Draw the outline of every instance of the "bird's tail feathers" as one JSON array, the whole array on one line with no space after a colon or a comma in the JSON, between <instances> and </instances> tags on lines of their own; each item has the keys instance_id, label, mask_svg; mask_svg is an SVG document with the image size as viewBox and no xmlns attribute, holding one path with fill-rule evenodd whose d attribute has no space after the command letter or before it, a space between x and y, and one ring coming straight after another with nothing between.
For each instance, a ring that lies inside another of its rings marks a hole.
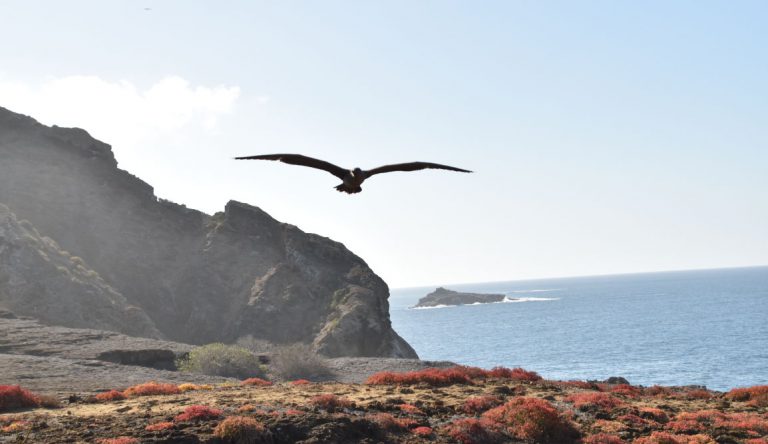
<instances>
[{"instance_id":1,"label":"bird's tail feathers","mask_svg":"<svg viewBox=\"0 0 768 444\"><path fill-rule=\"evenodd\" d=\"M336 190L340 192L344 192L350 194L358 193L362 191L362 188L358 186L356 187L349 187L343 183L335 187Z\"/></svg>"}]
</instances>

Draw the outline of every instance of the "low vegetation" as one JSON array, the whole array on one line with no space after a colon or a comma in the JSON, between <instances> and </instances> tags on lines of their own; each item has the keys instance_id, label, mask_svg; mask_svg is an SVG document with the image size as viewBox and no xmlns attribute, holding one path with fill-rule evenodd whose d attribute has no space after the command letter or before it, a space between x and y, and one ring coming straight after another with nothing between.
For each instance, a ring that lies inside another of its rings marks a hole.
<instances>
[{"instance_id":1,"label":"low vegetation","mask_svg":"<svg viewBox=\"0 0 768 444\"><path fill-rule=\"evenodd\" d=\"M331 412L352 406L352 402L345 398L341 398L334 394L322 394L311 398L310 403L313 405L328 411Z\"/></svg>"},{"instance_id":2,"label":"low vegetation","mask_svg":"<svg viewBox=\"0 0 768 444\"><path fill-rule=\"evenodd\" d=\"M40 405L41 401L39 396L17 385L0 385L0 412L9 411L15 409L21 408L36 407Z\"/></svg>"},{"instance_id":3,"label":"low vegetation","mask_svg":"<svg viewBox=\"0 0 768 444\"><path fill-rule=\"evenodd\" d=\"M231 416L219 423L214 430L214 435L228 442L235 443L251 443L255 444L260 443L267 443L272 441L271 433L262 423L251 417L241 416Z\"/></svg>"},{"instance_id":4,"label":"low vegetation","mask_svg":"<svg viewBox=\"0 0 768 444\"><path fill-rule=\"evenodd\" d=\"M181 390L174 384L152 382L149 382L130 387L123 391L123 395L130 398L133 397L149 396L164 395L172 395L181 393Z\"/></svg>"},{"instance_id":5,"label":"low vegetation","mask_svg":"<svg viewBox=\"0 0 768 444\"><path fill-rule=\"evenodd\" d=\"M126 399L126 395L122 392L115 390L111 390L109 391L97 394L94 397L97 401L106 402L122 400Z\"/></svg>"},{"instance_id":6,"label":"low vegetation","mask_svg":"<svg viewBox=\"0 0 768 444\"><path fill-rule=\"evenodd\" d=\"M265 378L265 372L256 355L244 347L219 343L214 343L195 348L184 358L177 360L176 365L179 370L189 372L214 376L231 377L242 379L254 377Z\"/></svg>"},{"instance_id":7,"label":"low vegetation","mask_svg":"<svg viewBox=\"0 0 768 444\"><path fill-rule=\"evenodd\" d=\"M166 421L164 422L160 422L147 425L145 428L146 431L162 431L172 429L174 428L174 424L175 423Z\"/></svg>"},{"instance_id":8,"label":"low vegetation","mask_svg":"<svg viewBox=\"0 0 768 444\"><path fill-rule=\"evenodd\" d=\"M241 382L241 385L248 386L271 386L272 382L269 381L261 378L259 378L253 377L255 378L250 378L246 379Z\"/></svg>"},{"instance_id":9,"label":"low vegetation","mask_svg":"<svg viewBox=\"0 0 768 444\"><path fill-rule=\"evenodd\" d=\"M313 349L307 344L298 343L290 345L279 347L274 350L271 356L270 365L270 371L283 380L293 380L302 379L314 381L320 381L329 379L333 374L332 370L328 366L325 359L315 353Z\"/></svg>"},{"instance_id":10,"label":"low vegetation","mask_svg":"<svg viewBox=\"0 0 768 444\"><path fill-rule=\"evenodd\" d=\"M222 410L213 408L203 405L192 405L185 408L185 410L174 418L174 422L181 422L202 421L216 419L222 416L223 412Z\"/></svg>"},{"instance_id":11,"label":"low vegetation","mask_svg":"<svg viewBox=\"0 0 768 444\"><path fill-rule=\"evenodd\" d=\"M734 401L747 402L749 406L760 407L768 407L768 385L763 385L759 386L755 386L751 387L734 389L727 393L726 397Z\"/></svg>"},{"instance_id":12,"label":"low vegetation","mask_svg":"<svg viewBox=\"0 0 768 444\"><path fill-rule=\"evenodd\" d=\"M468 366L455 366L447 368L428 368L421 370L403 373L385 372L376 373L367 379L366 384L373 385L407 385L424 384L434 386L444 386L456 384L471 384L489 379L502 379L525 382L535 382L543 379L536 373L519 368L510 369L503 367L496 367L490 370Z\"/></svg>"},{"instance_id":13,"label":"low vegetation","mask_svg":"<svg viewBox=\"0 0 768 444\"><path fill-rule=\"evenodd\" d=\"M123 391L113 390L99 394L99 402L112 405L88 405L93 399L71 402L65 410L38 410L40 397L18 386L2 386L0 399L7 412L0 415L0 442L116 442L137 439L142 442L246 442L259 443L304 441L313 442L359 442L366 437L375 442L495 444L513 442L536 444L768 444L768 409L760 404L766 389L762 386L739 388L723 394L698 387L650 387L577 381L560 382L537 379L533 372L458 366L445 369L427 369L417 372L378 374L369 385L329 383L271 384L263 379L202 389L192 384L173 385L151 382L134 386ZM141 396L174 394L147 399Z\"/></svg>"},{"instance_id":14,"label":"low vegetation","mask_svg":"<svg viewBox=\"0 0 768 444\"><path fill-rule=\"evenodd\" d=\"M565 419L555 407L547 401L538 398L522 397L516 397L500 406L489 410L483 414L483 418L502 428L513 437L524 440L531 440L538 443L555 443L574 442L579 434L569 421Z\"/></svg>"}]
</instances>

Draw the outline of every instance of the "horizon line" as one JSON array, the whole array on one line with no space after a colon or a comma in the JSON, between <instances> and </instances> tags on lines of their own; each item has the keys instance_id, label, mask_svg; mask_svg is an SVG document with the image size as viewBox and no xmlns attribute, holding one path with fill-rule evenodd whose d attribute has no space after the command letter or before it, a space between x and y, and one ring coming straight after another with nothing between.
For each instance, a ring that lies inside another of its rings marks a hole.
<instances>
[{"instance_id":1,"label":"horizon line","mask_svg":"<svg viewBox=\"0 0 768 444\"><path fill-rule=\"evenodd\" d=\"M390 287L390 290L402 290L422 288L430 288L435 285L439 287L443 287L459 285L490 284L513 282L520 282L550 280L564 279L621 276L649 274L671 273L682 272L691 272L742 269L753 268L767 268L768 264L761 264L759 265L731 266L699 268L664 270L642 271L579 275L556 276L548 277L499 280L483 281L446 283L438 284Z\"/></svg>"}]
</instances>

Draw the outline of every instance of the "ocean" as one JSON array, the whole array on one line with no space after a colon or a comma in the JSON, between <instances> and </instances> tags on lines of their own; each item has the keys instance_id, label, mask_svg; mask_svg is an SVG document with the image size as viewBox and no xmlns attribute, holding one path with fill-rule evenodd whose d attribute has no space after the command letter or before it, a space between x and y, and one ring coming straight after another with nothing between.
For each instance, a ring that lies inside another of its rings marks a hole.
<instances>
[{"instance_id":1,"label":"ocean","mask_svg":"<svg viewBox=\"0 0 768 444\"><path fill-rule=\"evenodd\" d=\"M454 290L485 293L501 293L521 301L422 309L408 308L437 287L391 289L390 312L394 329L414 347L422 360L445 360L487 368L495 366L520 367L538 372L545 378L563 380L602 380L612 376L623 376L635 385L702 385L715 390L728 390L735 387L768 384L768 267L671 272L451 285L445 287Z\"/></svg>"}]
</instances>

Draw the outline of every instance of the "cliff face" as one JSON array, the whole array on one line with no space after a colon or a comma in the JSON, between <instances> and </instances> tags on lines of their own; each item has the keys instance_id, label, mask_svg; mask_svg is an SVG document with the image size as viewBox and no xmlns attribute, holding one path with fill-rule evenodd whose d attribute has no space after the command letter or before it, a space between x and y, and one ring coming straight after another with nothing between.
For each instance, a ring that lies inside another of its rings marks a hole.
<instances>
[{"instance_id":1,"label":"cliff face","mask_svg":"<svg viewBox=\"0 0 768 444\"><path fill-rule=\"evenodd\" d=\"M42 126L32 119L0 108L0 201L42 233L52 238L65 250L84 259L103 280L148 315L155 327L166 338L189 343L228 342L246 335L277 342L310 342L328 356L375 356L416 357L414 350L392 330L388 313L388 289L385 283L369 269L365 262L331 239L305 233L293 226L276 221L258 208L230 201L223 212L212 216L157 198L149 185L119 168L109 146L90 137L84 130Z\"/></svg>"}]
</instances>

